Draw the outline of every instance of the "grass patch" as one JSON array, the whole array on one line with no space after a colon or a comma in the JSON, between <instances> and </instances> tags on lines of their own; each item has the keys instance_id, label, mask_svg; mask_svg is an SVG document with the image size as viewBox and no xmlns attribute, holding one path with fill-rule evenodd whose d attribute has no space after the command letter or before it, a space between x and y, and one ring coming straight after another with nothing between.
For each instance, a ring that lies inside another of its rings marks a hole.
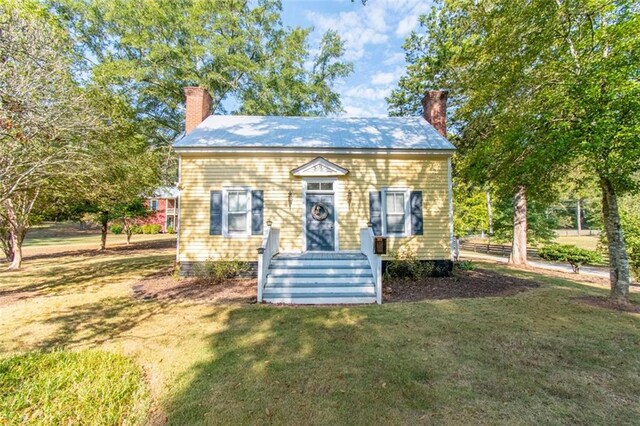
<instances>
[{"instance_id":1,"label":"grass patch","mask_svg":"<svg viewBox=\"0 0 640 426\"><path fill-rule=\"evenodd\" d=\"M15 424L102 424L106 425L119 424L138 424L142 422L145 411L147 398L142 375L138 367L129 359L120 355L93 350L79 352L57 351L45 353L31 353L0 359L0 423Z\"/></svg>"}]
</instances>

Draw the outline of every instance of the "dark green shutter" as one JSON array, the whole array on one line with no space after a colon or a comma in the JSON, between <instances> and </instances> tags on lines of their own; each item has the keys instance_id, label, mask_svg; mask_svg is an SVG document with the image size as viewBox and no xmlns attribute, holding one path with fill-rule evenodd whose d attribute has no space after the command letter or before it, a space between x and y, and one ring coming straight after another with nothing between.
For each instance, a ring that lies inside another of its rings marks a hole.
<instances>
[{"instance_id":1,"label":"dark green shutter","mask_svg":"<svg viewBox=\"0 0 640 426\"><path fill-rule=\"evenodd\" d=\"M382 199L380 191L371 191L369 194L370 220L374 234L378 236L382 234Z\"/></svg>"},{"instance_id":2,"label":"dark green shutter","mask_svg":"<svg viewBox=\"0 0 640 426\"><path fill-rule=\"evenodd\" d=\"M410 203L411 225L411 235L423 235L423 221L422 198L422 191L412 191L410 194Z\"/></svg>"},{"instance_id":3,"label":"dark green shutter","mask_svg":"<svg viewBox=\"0 0 640 426\"><path fill-rule=\"evenodd\" d=\"M263 234L263 207L264 203L262 190L255 190L251 192L252 202L251 206L252 208L251 216L252 224L252 235L259 235Z\"/></svg>"},{"instance_id":4,"label":"dark green shutter","mask_svg":"<svg viewBox=\"0 0 640 426\"><path fill-rule=\"evenodd\" d=\"M210 191L210 235L222 235L222 191Z\"/></svg>"}]
</instances>

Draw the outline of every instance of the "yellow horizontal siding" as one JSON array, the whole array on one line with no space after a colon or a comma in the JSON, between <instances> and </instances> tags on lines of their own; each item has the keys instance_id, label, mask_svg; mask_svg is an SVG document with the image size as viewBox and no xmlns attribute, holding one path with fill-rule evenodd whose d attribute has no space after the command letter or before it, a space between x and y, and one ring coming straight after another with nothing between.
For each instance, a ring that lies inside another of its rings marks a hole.
<instances>
[{"instance_id":1,"label":"yellow horizontal siding","mask_svg":"<svg viewBox=\"0 0 640 426\"><path fill-rule=\"evenodd\" d=\"M264 191L264 219L272 221L274 227L280 228L280 245L282 251L302 251L303 216L302 179L292 176L290 171L316 157L311 155L240 155L182 154L181 159L181 189L179 261L196 261L225 258L244 260L256 260L262 236L230 238L209 235L209 200L211 190L219 190L226 186L245 186ZM413 248L421 259L449 259L450 253L447 166L447 159L443 156L410 156L332 155L323 157L349 170L349 175L339 178L340 188L336 202L339 229L338 242L340 250L359 250L359 229L367 226L369 219L369 192L386 187L404 187L423 191L423 204L424 236L389 237L388 248L392 251L406 244ZM346 201L349 190L352 194L351 205ZM289 190L292 194L291 206L288 197Z\"/></svg>"}]
</instances>

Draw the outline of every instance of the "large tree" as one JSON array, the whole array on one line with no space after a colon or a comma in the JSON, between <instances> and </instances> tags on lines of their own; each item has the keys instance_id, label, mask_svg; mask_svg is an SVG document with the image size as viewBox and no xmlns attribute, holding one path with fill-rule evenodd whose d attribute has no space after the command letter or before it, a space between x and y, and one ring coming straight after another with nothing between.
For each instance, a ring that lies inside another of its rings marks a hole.
<instances>
[{"instance_id":1,"label":"large tree","mask_svg":"<svg viewBox=\"0 0 640 426\"><path fill-rule=\"evenodd\" d=\"M72 58L69 45L58 29L37 17L26 15L16 4L8 3L0 8L0 220L5 231L7 257L11 260L10 269L20 269L22 259L21 250L22 242L29 227L31 211L39 195L56 180L82 174L81 165L88 159L92 137L101 127L101 120L92 107L85 92L75 82L72 73Z\"/></svg>"},{"instance_id":2,"label":"large tree","mask_svg":"<svg viewBox=\"0 0 640 426\"><path fill-rule=\"evenodd\" d=\"M138 0L49 0L56 14L74 35L79 51L87 57L86 65L93 79L117 91L120 96L125 96L136 112L141 132L164 153L166 161L166 180L174 179L175 165L170 148L171 143L183 130L183 88L187 86L201 86L207 89L213 98L211 113L226 113L225 106L250 113L271 114L324 114L341 111L341 104L331 86L334 79L350 71L349 65L340 62L341 44L336 35L331 33L325 38L318 57L310 58L307 43L308 31L298 28L285 28L280 21L281 3L277 0L263 0L256 2L225 0L180 0L176 1ZM304 62L312 59L317 66L312 70L304 69Z\"/></svg>"},{"instance_id":3,"label":"large tree","mask_svg":"<svg viewBox=\"0 0 640 426\"><path fill-rule=\"evenodd\" d=\"M531 2L453 0L438 5L430 16L422 19L427 35L413 34L407 42L408 73L390 99L390 111L396 113L414 112L417 104L409 99L418 95L425 87L440 86L451 87L461 142L460 147L471 177L491 180L493 185L513 190L517 198L513 229L518 229L518 217L524 217L524 198L530 195L542 200L554 194L553 185L569 167L581 167L599 178L603 200L603 218L608 237L611 267L611 298L617 301L627 301L629 278L629 269L617 202L619 194L637 189L637 173L640 167L639 115L640 105L639 61L640 53L640 23L637 3L626 0L538 0Z\"/></svg>"}]
</instances>

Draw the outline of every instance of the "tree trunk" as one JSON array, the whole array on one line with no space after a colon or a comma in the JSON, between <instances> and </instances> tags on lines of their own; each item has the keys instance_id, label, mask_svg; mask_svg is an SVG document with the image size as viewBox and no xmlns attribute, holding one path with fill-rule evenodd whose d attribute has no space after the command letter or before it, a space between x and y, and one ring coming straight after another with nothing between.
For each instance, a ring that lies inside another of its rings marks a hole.
<instances>
[{"instance_id":1,"label":"tree trunk","mask_svg":"<svg viewBox=\"0 0 640 426\"><path fill-rule=\"evenodd\" d=\"M20 269L22 261L22 238L20 238L21 233L19 227L19 223L14 204L10 199L4 200L4 209L9 231L9 242L12 252L12 256L8 270L16 270Z\"/></svg>"},{"instance_id":2,"label":"tree trunk","mask_svg":"<svg viewBox=\"0 0 640 426\"><path fill-rule=\"evenodd\" d=\"M19 235L15 232L11 232L11 241L13 253L13 258L10 265L7 269L10 270L18 270L21 268L22 258L22 240Z\"/></svg>"},{"instance_id":3,"label":"tree trunk","mask_svg":"<svg viewBox=\"0 0 640 426\"><path fill-rule=\"evenodd\" d=\"M580 236L581 234L582 225L581 220L582 215L581 212L581 199L578 199L577 204L576 218L577 222L577 235Z\"/></svg>"},{"instance_id":4,"label":"tree trunk","mask_svg":"<svg viewBox=\"0 0 640 426\"><path fill-rule=\"evenodd\" d=\"M488 230L490 237L493 233L493 225L492 208L492 204L491 199L490 192L488 189L486 193L487 215L488 213Z\"/></svg>"},{"instance_id":5,"label":"tree trunk","mask_svg":"<svg viewBox=\"0 0 640 426\"><path fill-rule=\"evenodd\" d=\"M526 194L526 190L524 186L521 185L517 187L517 191L514 197L513 235L512 244L512 250L509 259L509 263L517 265L527 265L527 215Z\"/></svg>"},{"instance_id":6,"label":"tree trunk","mask_svg":"<svg viewBox=\"0 0 640 426\"><path fill-rule=\"evenodd\" d=\"M630 283L630 273L629 264L619 212L616 193L610 181L607 178L600 176L600 184L602 191L602 205L603 219L608 243L611 291L610 296L611 300L620 303L627 303Z\"/></svg>"},{"instance_id":7,"label":"tree trunk","mask_svg":"<svg viewBox=\"0 0 640 426\"><path fill-rule=\"evenodd\" d=\"M108 228L108 212L103 212L103 214L101 220L101 242L100 251L104 251L106 248L106 244Z\"/></svg>"},{"instance_id":8,"label":"tree trunk","mask_svg":"<svg viewBox=\"0 0 640 426\"><path fill-rule=\"evenodd\" d=\"M130 229L129 228L126 232L126 240L127 244L130 244L130 240L132 235L132 230Z\"/></svg>"}]
</instances>

